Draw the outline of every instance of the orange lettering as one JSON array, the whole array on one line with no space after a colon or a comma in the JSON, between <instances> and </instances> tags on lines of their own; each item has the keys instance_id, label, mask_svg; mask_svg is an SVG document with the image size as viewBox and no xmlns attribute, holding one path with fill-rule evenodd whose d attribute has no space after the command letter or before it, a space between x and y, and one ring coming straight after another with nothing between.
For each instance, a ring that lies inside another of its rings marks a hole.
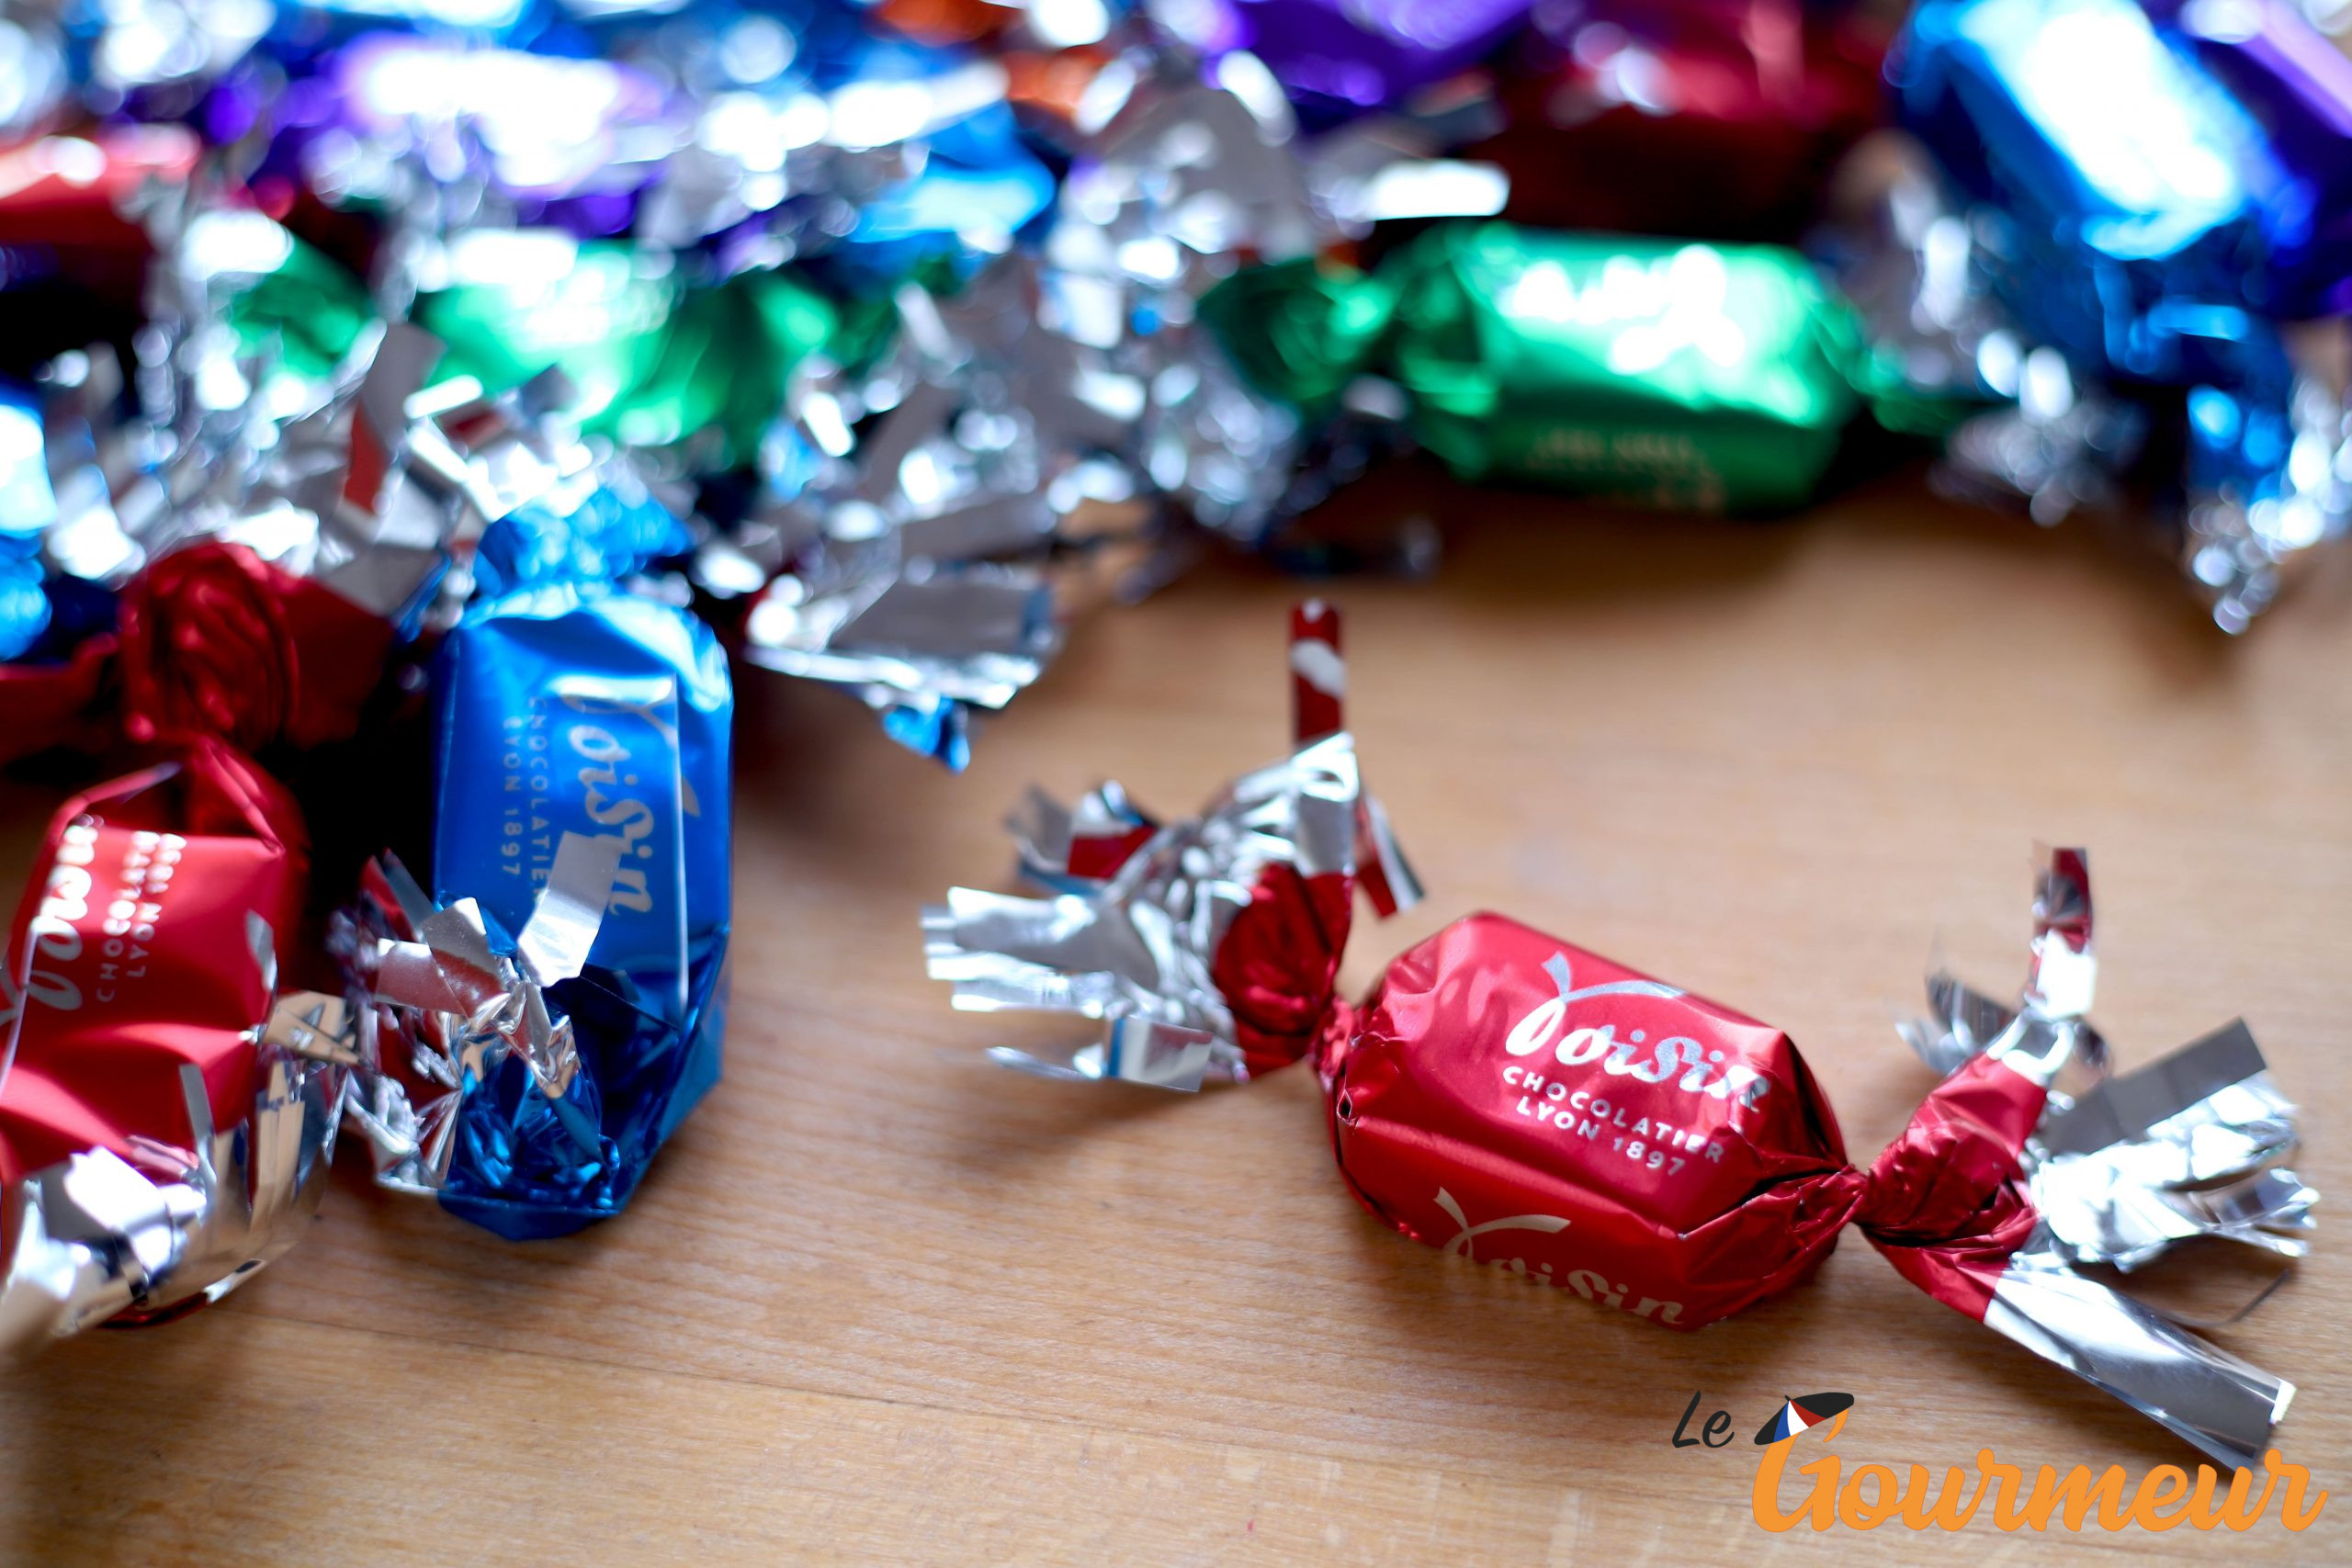
<instances>
[{"instance_id":1,"label":"orange lettering","mask_svg":"<svg viewBox=\"0 0 2352 1568\"><path fill-rule=\"evenodd\" d=\"M1801 1507L1782 1513L1779 1496L1794 1438L1770 1444L1757 1473L1751 1499L1755 1521L1768 1532L1784 1533L1803 1523L1822 1533L1837 1523L1864 1532L1897 1517L1909 1530L1958 1532L1972 1521L1990 1496L1992 1521L1997 1529L2048 1531L2054 1523L2078 1533L2094 1516L2099 1529L2116 1532L2133 1526L2157 1533L2186 1523L2200 1532L2221 1528L2242 1533L2260 1521L2274 1493L2280 1494L2280 1522L2290 1532L2305 1530L2322 1515L2330 1494L2312 1487L2310 1469L2288 1462L2275 1448L2264 1452L2262 1489L2256 1494L2252 1469L2233 1470L2226 1492L2217 1499L2222 1476L2210 1463L2197 1466L2193 1490L2188 1472L2177 1465L2157 1465L2134 1488L2121 1465L2099 1471L2079 1464L2062 1473L2051 1464L2039 1467L2030 1495L2020 1496L2027 1477L2020 1467L2000 1462L1989 1448L1976 1453L1979 1480L1972 1497L1966 1471L1949 1467L1939 1492L1931 1490L1931 1472L1925 1465L1909 1465L1907 1484L1898 1488L1896 1472L1883 1464L1860 1464L1840 1486L1841 1461L1827 1453L1798 1468L1813 1483ZM1835 1438L1843 1413L1826 1433Z\"/></svg>"},{"instance_id":2,"label":"orange lettering","mask_svg":"<svg viewBox=\"0 0 2352 1568\"><path fill-rule=\"evenodd\" d=\"M1943 1488L1932 1510L1927 1506L1928 1473L1925 1466L1914 1465L1902 1515L1905 1525L1915 1530L1925 1530L1932 1525L1951 1532L1962 1529L1973 1515L1983 1495L1969 1499L1966 1472L1958 1467L1949 1468Z\"/></svg>"},{"instance_id":3,"label":"orange lettering","mask_svg":"<svg viewBox=\"0 0 2352 1568\"><path fill-rule=\"evenodd\" d=\"M1827 1530L1833 1519L1839 1461L1828 1455L1800 1468L1800 1473L1816 1476L1816 1482L1808 1505L1786 1515L1779 1510L1778 1496L1785 1463L1794 1440L1793 1437L1770 1444L1758 1470L1752 1492L1752 1512L1759 1527L1775 1533L1785 1532L1807 1518L1815 1531Z\"/></svg>"},{"instance_id":4,"label":"orange lettering","mask_svg":"<svg viewBox=\"0 0 2352 1568\"><path fill-rule=\"evenodd\" d=\"M2066 1529L2078 1531L2096 1500L2101 1527L2112 1530L2121 1529L2131 1521L2124 1497L2127 1478L2120 1465L2108 1468L2094 1483L2088 1466L2075 1466L2061 1481L2052 1466L2042 1466L2025 1514L2034 1530L2046 1530L2053 1507L2061 1508Z\"/></svg>"},{"instance_id":5,"label":"orange lettering","mask_svg":"<svg viewBox=\"0 0 2352 1568\"><path fill-rule=\"evenodd\" d=\"M2164 1465L2152 1470L2143 1480L2133 1499L2132 1513L2135 1520L2142 1528L2154 1531L2166 1530L2182 1522L2186 1516L2184 1501L2190 1486L2187 1472L2178 1466Z\"/></svg>"},{"instance_id":6,"label":"orange lettering","mask_svg":"<svg viewBox=\"0 0 2352 1568\"><path fill-rule=\"evenodd\" d=\"M2197 1485L2188 1507L2188 1521L2197 1530L2209 1530L2220 1524L2236 1532L2251 1529L2267 1508L2276 1477L2266 1483L2259 1499L2249 1508L2245 1506L2253 1473L2241 1468L2233 1471L2225 1502L2219 1511L2212 1506L2212 1492L2219 1474L2211 1465L2199 1465Z\"/></svg>"},{"instance_id":7,"label":"orange lettering","mask_svg":"<svg viewBox=\"0 0 2352 1568\"><path fill-rule=\"evenodd\" d=\"M2301 1507L2303 1492L2310 1480L2309 1469L2301 1465L2286 1463L2278 1450L2266 1450L2264 1458L2266 1472L2287 1482L2287 1490L2281 1500L2281 1522L2290 1532L2302 1530L2314 1521L2324 1507L2329 1494L2320 1491L2307 1512Z\"/></svg>"},{"instance_id":8,"label":"orange lettering","mask_svg":"<svg viewBox=\"0 0 2352 1568\"><path fill-rule=\"evenodd\" d=\"M1994 1519L1996 1528L2007 1532L2018 1529L2023 1520L2018 1507L2017 1491L2022 1483L2022 1472L2018 1467L1998 1462L1990 1450L1980 1450L1977 1459L1981 1478L1978 1492L1978 1502L1993 1488L1996 1475L2000 1482L1999 1491L1995 1496Z\"/></svg>"},{"instance_id":9,"label":"orange lettering","mask_svg":"<svg viewBox=\"0 0 2352 1568\"><path fill-rule=\"evenodd\" d=\"M1896 1514L1900 1506L1894 1473L1888 1466L1865 1463L1846 1483L1839 1498L1838 1517L1849 1528L1867 1531ZM1866 1503L1861 1497L1861 1484L1866 1479L1875 1483L1876 1501Z\"/></svg>"}]
</instances>

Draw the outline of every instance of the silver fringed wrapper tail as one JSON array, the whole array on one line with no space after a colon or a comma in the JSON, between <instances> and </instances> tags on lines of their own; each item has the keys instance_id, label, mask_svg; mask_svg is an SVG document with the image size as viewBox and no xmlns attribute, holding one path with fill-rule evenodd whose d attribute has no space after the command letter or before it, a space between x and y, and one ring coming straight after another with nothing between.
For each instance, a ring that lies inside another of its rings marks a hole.
<instances>
[{"instance_id":1,"label":"silver fringed wrapper tail","mask_svg":"<svg viewBox=\"0 0 2352 1568\"><path fill-rule=\"evenodd\" d=\"M1102 1037L1084 1046L1047 1055L1002 1048L992 1054L1000 1062L1056 1077L1126 1079L1186 1090L1246 1076L1231 1013L1210 976L1215 954L1235 914L1250 904L1259 875L1270 863L1287 860L1305 876L1354 872L1361 785L1352 737L1340 731L1236 782L1199 817L1164 826L1095 891L1037 900L957 887L924 913L927 966L932 978L952 982L958 1010L1063 1011L1106 1021Z\"/></svg>"},{"instance_id":2,"label":"silver fringed wrapper tail","mask_svg":"<svg viewBox=\"0 0 2352 1568\"><path fill-rule=\"evenodd\" d=\"M381 1185L426 1194L441 1190L449 1170L455 1114L468 1081L484 1082L503 1057L518 1053L548 1101L561 1101L581 1067L572 1022L545 997L545 988L581 974L599 931L623 850L620 838L565 832L529 920L506 952L494 942L484 913L470 897L437 908L396 860L378 863L395 908L352 911L339 917L332 943L351 973L362 1023L356 1075L344 1107L355 1131L368 1141ZM383 1066L387 1047L402 1048L414 1073L444 1090L420 1104Z\"/></svg>"},{"instance_id":3,"label":"silver fringed wrapper tail","mask_svg":"<svg viewBox=\"0 0 2352 1568\"><path fill-rule=\"evenodd\" d=\"M2293 1385L2216 1348L2176 1319L2076 1269L2098 1263L2131 1271L2198 1235L2233 1240L2300 1258L2318 1194L2277 1163L2296 1146L2295 1109L2277 1089L2251 1033L2241 1021L2131 1074L2109 1077L2107 1044L2085 1021L2097 980L2087 859L2081 850L2044 852L2037 882L2031 972L2017 1007L2003 1006L1939 970L1928 983L1933 1019L1900 1026L1904 1037L1928 1065L1946 1076L1980 1052L2004 1054L2039 1039L2068 1035L2097 1080L2071 1096L2055 1093L2022 1155L2025 1182L2041 1222L1996 1281L1984 1321L2002 1334L2148 1415L2225 1466L2256 1467L2295 1393Z\"/></svg>"},{"instance_id":4,"label":"silver fringed wrapper tail","mask_svg":"<svg viewBox=\"0 0 2352 1568\"><path fill-rule=\"evenodd\" d=\"M2274 1425L2283 1416L2295 1393L2293 1385L2227 1354L2147 1306L2078 1272L2039 1237L2008 1261L1984 1320L1987 1325L2147 1415L2228 1467L2258 1467Z\"/></svg>"}]
</instances>

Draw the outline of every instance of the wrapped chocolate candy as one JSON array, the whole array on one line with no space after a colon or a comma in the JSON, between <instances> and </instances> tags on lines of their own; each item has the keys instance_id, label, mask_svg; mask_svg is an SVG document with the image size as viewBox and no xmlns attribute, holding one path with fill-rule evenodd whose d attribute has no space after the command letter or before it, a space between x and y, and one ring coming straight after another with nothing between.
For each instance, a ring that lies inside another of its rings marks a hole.
<instances>
[{"instance_id":1,"label":"wrapped chocolate candy","mask_svg":"<svg viewBox=\"0 0 2352 1568\"><path fill-rule=\"evenodd\" d=\"M334 939L362 1007L351 1115L388 1187L434 1195L450 1211L514 1239L565 1234L620 1210L654 1154L717 1078L724 1026L729 905L729 684L725 659L708 628L681 606L567 573L583 563L629 565L608 537L598 548L502 547L502 537L538 525L519 511L484 536L501 578L524 583L476 605L445 642L438 666L433 896L390 860L379 865ZM623 510L606 508L607 533L641 541Z\"/></svg>"},{"instance_id":2,"label":"wrapped chocolate candy","mask_svg":"<svg viewBox=\"0 0 2352 1568\"><path fill-rule=\"evenodd\" d=\"M1886 27L1870 7L1785 0L1566 0L1535 8L1531 31L1515 46L1502 90L1506 129L1472 150L1506 169L1513 190L1507 218L1533 226L1751 240L1792 239L1812 220L1838 157L1881 119Z\"/></svg>"},{"instance_id":3,"label":"wrapped chocolate candy","mask_svg":"<svg viewBox=\"0 0 2352 1568\"><path fill-rule=\"evenodd\" d=\"M1156 22L1209 59L1245 51L1265 65L1296 107L1302 123L1314 130L1374 111L1399 108L1418 94L1479 63L1524 23L1532 0L1211 0L1205 5L1166 4L1152 7Z\"/></svg>"},{"instance_id":4,"label":"wrapped chocolate candy","mask_svg":"<svg viewBox=\"0 0 2352 1568\"><path fill-rule=\"evenodd\" d=\"M1907 1127L1866 1169L1850 1165L1827 1101L1783 1032L1495 914L1451 925L1391 964L1363 1004L1345 1003L1333 990L1354 884L1385 859L1356 851L1365 805L1344 730L1238 783L1199 817L1159 828L1095 886L1039 900L958 890L925 918L931 974L954 983L959 1008L1069 1010L1105 1021L1102 1040L1065 1055L1000 1048L1000 1059L1063 1076L1195 1087L1207 1076L1249 1077L1311 1057L1324 1086L1341 1176L1368 1211L1407 1235L1678 1329L1692 1330L1801 1282L1851 1224L1921 1290L2131 1403L2228 1465L2256 1463L2293 1391L2084 1273L2083 1227L2042 1207L2057 1190L2029 1179L2036 1132L2069 1149L2148 1141L2140 1123L2092 1130L2088 1099L2050 1122L2051 1082L2081 1046L2087 992L2065 919L2044 919L2036 982L2018 1012L1927 1099ZM2248 1065L2236 1056L2180 1090L2190 1118L2256 1130L2278 1101L2211 1095ZM2179 1185L2181 1162L2112 1156L2099 1163L2098 1196L2116 1210ZM1337 723L1336 642L1317 636L1295 660ZM2246 1225L2293 1229L2301 1212L2281 1203ZM2109 1108L2131 1117L2136 1101L2118 1093Z\"/></svg>"},{"instance_id":5,"label":"wrapped chocolate candy","mask_svg":"<svg viewBox=\"0 0 2352 1568\"><path fill-rule=\"evenodd\" d=\"M307 853L300 809L281 787L227 748L201 743L169 763L75 797L59 811L18 915L7 964L6 1050L0 1053L0 1346L21 1351L107 1318L153 1319L218 1298L294 1243L319 1202L333 1146L347 1045L339 999L279 988L278 953L300 935Z\"/></svg>"},{"instance_id":6,"label":"wrapped chocolate candy","mask_svg":"<svg viewBox=\"0 0 2352 1568\"><path fill-rule=\"evenodd\" d=\"M2271 319L2310 308L2308 181L2292 178L2256 121L2183 50L2173 49L2130 0L1942 0L1917 10L1894 58L1904 117L1961 196L1954 224L1936 226L1940 299L1984 299L2007 322L1976 368L2014 408L1954 436L1949 468L1969 490L2029 496L2037 518L2053 522L2076 500L2153 494L2162 534L2227 630L2240 631L2275 598L2293 560L2352 525L2352 448L2337 351ZM2050 85L2093 73L2111 85L2096 108ZM1885 290L1872 324L1895 316ZM1911 324L1945 311L1911 307Z\"/></svg>"},{"instance_id":7,"label":"wrapped chocolate candy","mask_svg":"<svg viewBox=\"0 0 2352 1568\"><path fill-rule=\"evenodd\" d=\"M2151 0L2147 7L2170 37L2184 42L2261 126L2267 151L2283 176L2259 212L2267 245L2261 292L2276 315L2298 318L2352 311L2352 58L2287 0L2234 0L2229 5L2199 5L2182 0Z\"/></svg>"},{"instance_id":8,"label":"wrapped chocolate candy","mask_svg":"<svg viewBox=\"0 0 2352 1568\"><path fill-rule=\"evenodd\" d=\"M1307 410L1368 371L1390 377L1410 398L1409 430L1463 478L1525 480L1612 499L1714 511L1789 507L1811 496L1860 402L1851 381L1860 345L1856 321L1801 254L1781 248L1540 232L1498 223L1436 229L1364 278L1317 261L1241 274L1203 300L1202 312L1255 387Z\"/></svg>"},{"instance_id":9,"label":"wrapped chocolate candy","mask_svg":"<svg viewBox=\"0 0 2352 1568\"><path fill-rule=\"evenodd\" d=\"M2269 312L2271 302L2246 294L2262 253L2261 209L2284 179L2254 122L2212 78L2166 45L2133 0L1935 0L1916 9L1891 62L1904 120L1998 229L2004 296L2039 338L2079 359L2144 379L2173 381L2240 376L2259 344L2183 307L2227 304ZM2096 104L2056 85L2095 70L2111 87Z\"/></svg>"},{"instance_id":10,"label":"wrapped chocolate candy","mask_svg":"<svg viewBox=\"0 0 2352 1568\"><path fill-rule=\"evenodd\" d=\"M635 450L694 445L680 459L696 472L750 465L767 428L784 410L796 367L813 354L853 359L864 354L833 302L791 272L752 271L718 281L687 283L678 259L660 248L614 242L580 243L557 229L472 231L414 262L415 321L449 344L437 376L472 378L484 391L503 392L553 368L562 371L576 394L570 410L584 434L608 436Z\"/></svg>"}]
</instances>

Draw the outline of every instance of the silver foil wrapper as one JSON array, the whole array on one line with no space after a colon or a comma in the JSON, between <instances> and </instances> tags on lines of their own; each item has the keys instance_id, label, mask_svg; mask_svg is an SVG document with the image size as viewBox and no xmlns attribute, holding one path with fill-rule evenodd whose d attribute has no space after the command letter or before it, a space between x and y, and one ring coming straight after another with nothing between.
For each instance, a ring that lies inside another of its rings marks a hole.
<instances>
[{"instance_id":1,"label":"silver foil wrapper","mask_svg":"<svg viewBox=\"0 0 2352 1568\"><path fill-rule=\"evenodd\" d=\"M1012 821L1024 870L1036 881L1065 890L1040 899L956 887L923 914L928 974L952 985L957 1010L1065 1012L1102 1021L1097 1037L1068 1047L991 1050L1000 1064L1057 1078L1125 1080L1186 1091L1249 1076L1232 1012L1212 977L1219 945L1271 867L1288 866L1307 878L1336 873L1365 889L1384 914L1419 900L1419 888L1362 783L1352 737L1336 724L1342 680L1336 651L1336 616L1317 607L1303 615L1292 654L1305 740L1289 758L1235 781L1199 815L1153 829L1116 784L1102 785L1073 810L1036 792Z\"/></svg>"},{"instance_id":2,"label":"silver foil wrapper","mask_svg":"<svg viewBox=\"0 0 2352 1568\"><path fill-rule=\"evenodd\" d=\"M745 656L753 662L852 688L887 716L905 740L957 761L965 710L997 706L1040 673L1057 647L1047 563L1144 534L1150 558L1129 574L1125 592L1165 580L1193 545L1170 531L1196 525L1254 544L1278 514L1318 491L1299 470L1311 439L1295 412L1251 390L1195 320L1195 301L1243 259L1302 256L1392 217L1490 214L1501 209L1504 183L1493 169L1437 159L1411 125L1370 122L1303 142L1278 85L1250 55L1226 56L1210 82L1147 49L1134 49L1101 71L1069 130L1075 162L1039 238L999 258L952 298L901 288L898 347L876 370L808 386L791 412L793 442L813 476L758 521L775 579L746 622ZM705 583L762 576L758 551L722 537L703 564Z\"/></svg>"},{"instance_id":3,"label":"silver foil wrapper","mask_svg":"<svg viewBox=\"0 0 2352 1568\"><path fill-rule=\"evenodd\" d=\"M1984 1321L1987 1325L2152 1417L2226 1467L2258 1468L2271 1433L2293 1399L2295 1386L2219 1349L2160 1313L2078 1271L2047 1247L2030 1245L2011 1259L1997 1282Z\"/></svg>"},{"instance_id":4,"label":"silver foil wrapper","mask_svg":"<svg viewBox=\"0 0 2352 1568\"><path fill-rule=\"evenodd\" d=\"M267 355L243 348L221 318L228 299L244 281L281 262L291 237L260 213L209 208L201 184L146 215L163 260L150 276L150 325L130 378L136 413L124 415L125 374L103 345L54 362L44 378L45 434L60 515L43 542L50 570L119 587L154 558L200 538L239 542L288 571L311 578L374 614L408 626L424 615L450 560L484 525L485 490L440 428L410 410L441 350L422 330L399 324L364 335L346 361L322 382L284 373Z\"/></svg>"},{"instance_id":5,"label":"silver foil wrapper","mask_svg":"<svg viewBox=\"0 0 2352 1568\"><path fill-rule=\"evenodd\" d=\"M2038 848L2029 974L2017 1004L2004 1004L1969 987L1939 965L1928 978L1928 1019L1898 1021L1897 1032L1928 1066L1945 1077L1967 1061L2000 1043L2005 1051L2023 1046L2081 1075L2103 1075L2109 1062L2106 1043L2086 1018L2094 998L2097 968L2093 912L2086 851Z\"/></svg>"},{"instance_id":6,"label":"silver foil wrapper","mask_svg":"<svg viewBox=\"0 0 2352 1568\"><path fill-rule=\"evenodd\" d=\"M2071 1261L2136 1269L2193 1236L2219 1236L2298 1258L2306 1252L2317 1193L2279 1163L2298 1145L2297 1110L2278 1089L2249 1031L2240 1021L2143 1068L2107 1080L2042 1123L2033 1155L2030 1189L2060 1249Z\"/></svg>"},{"instance_id":7,"label":"silver foil wrapper","mask_svg":"<svg viewBox=\"0 0 2352 1568\"><path fill-rule=\"evenodd\" d=\"M397 861L387 856L371 870L362 904L336 918L330 943L352 977L356 1017L355 1069L343 1109L353 1131L368 1142L379 1184L407 1192L435 1193L448 1176L456 1113L469 1084L485 1082L499 1061L518 1055L550 1103L562 1100L581 1067L571 1021L544 995L546 987L580 975L596 938L622 851L621 840L566 832L529 921L508 942L470 897L438 908ZM386 1066L392 1053L407 1066L407 1082ZM413 1093L412 1081L439 1092Z\"/></svg>"},{"instance_id":8,"label":"silver foil wrapper","mask_svg":"<svg viewBox=\"0 0 2352 1568\"><path fill-rule=\"evenodd\" d=\"M2256 1466L2294 1393L2293 1385L2222 1351L2189 1330L2203 1325L2160 1311L2078 1269L2095 1264L2130 1271L2199 1236L2233 1240L2295 1259L2306 1252L2317 1193L2279 1163L2297 1146L2296 1109L2276 1087L2252 1035L2241 1021L2133 1072L2110 1077L2107 1045L2086 1021L2097 976L2087 857L2081 850L2045 851L2037 881L2031 970L2017 1006L2003 1006L1939 970L1928 983L1933 1017L1898 1027L1928 1065L1946 1076L1980 1053L2040 1064L2044 1083L2073 1068L2090 1080L2068 1092L2052 1089L2043 1117L2021 1154L2023 1180L2039 1218L2033 1234L1998 1278L1984 1321L1999 1332L2138 1408L2227 1466Z\"/></svg>"},{"instance_id":9,"label":"silver foil wrapper","mask_svg":"<svg viewBox=\"0 0 2352 1568\"><path fill-rule=\"evenodd\" d=\"M137 1163L100 1147L33 1173L0 1197L10 1208L16 1241L0 1280L0 1348L28 1355L51 1341L122 1314L152 1319L225 1294L293 1246L322 1200L331 1162L352 1035L341 999L295 991L277 996L271 1015L252 1029L258 1089L248 1118L233 1126L215 1126L204 1078L192 1064L179 1069L189 1129L185 1145L141 1139L132 1149ZM257 916L249 918L255 960L276 983L271 933Z\"/></svg>"}]
</instances>

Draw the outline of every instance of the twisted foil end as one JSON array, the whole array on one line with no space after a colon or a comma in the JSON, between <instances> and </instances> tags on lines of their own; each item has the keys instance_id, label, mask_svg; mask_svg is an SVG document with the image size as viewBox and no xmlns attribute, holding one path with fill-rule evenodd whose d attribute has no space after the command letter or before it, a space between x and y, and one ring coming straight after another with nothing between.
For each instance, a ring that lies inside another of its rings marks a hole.
<instances>
[{"instance_id":1,"label":"twisted foil end","mask_svg":"<svg viewBox=\"0 0 2352 1568\"><path fill-rule=\"evenodd\" d=\"M591 1157L600 1152L596 1126L567 1112L581 1064L571 1019L546 995L548 987L581 974L598 933L622 851L619 839L565 833L530 920L511 942L472 898L436 908L397 861L388 855L372 866L362 904L340 916L332 943L349 969L362 1024L355 1079L345 1111L373 1151L379 1182L401 1190L437 1193L449 1177L457 1111L467 1094L510 1056L524 1062L534 1086ZM388 1043L404 1045L409 1082L390 1069L384 1056Z\"/></svg>"},{"instance_id":2,"label":"twisted foil end","mask_svg":"<svg viewBox=\"0 0 2352 1568\"><path fill-rule=\"evenodd\" d=\"M1377 806L1363 790L1352 737L1340 727L1344 687L1336 612L1315 604L1295 616L1291 660L1298 749L1287 759L1238 779L1198 816L1161 826L1135 807L1117 784L1103 784L1071 809L1035 790L1012 822L1024 874L1053 896L1035 899L958 887L922 914L928 974L952 985L957 1010L1068 1012L1103 1022L1097 1039L1061 1050L995 1048L994 1061L1057 1078L1117 1079L1185 1090L1250 1076L1245 1023L1218 983L1219 949L1239 917L1260 900L1271 875L1337 880L1339 931L1320 933L1333 942L1332 968L1354 888L1362 886L1384 915L1417 900L1420 891Z\"/></svg>"},{"instance_id":3,"label":"twisted foil end","mask_svg":"<svg viewBox=\"0 0 2352 1568\"><path fill-rule=\"evenodd\" d=\"M2228 1466L2256 1466L2294 1393L2293 1385L2218 1348L2192 1331L2243 1318L2269 1291L2222 1323L2202 1324L2162 1312L2077 1269L2086 1264L2135 1270L2193 1237L2225 1238L2297 1259L2306 1251L2318 1194L2281 1163L2297 1145L2296 1109L2276 1087L2249 1030L2239 1021L2139 1070L2112 1077L2106 1043L2086 1021L2097 978L2086 856L2079 849L2045 852L2037 884L2031 970L2016 1008L2004 1007L1939 971L1928 979L1932 1019L1897 1026L1922 1059L1947 1076L1979 1054L1998 1056L2043 1080L2077 1063L2093 1080L2073 1095L2052 1092L2043 1117L2021 1153L2022 1179L2039 1221L1996 1281L1984 1320L1993 1328L2137 1408Z\"/></svg>"}]
</instances>

